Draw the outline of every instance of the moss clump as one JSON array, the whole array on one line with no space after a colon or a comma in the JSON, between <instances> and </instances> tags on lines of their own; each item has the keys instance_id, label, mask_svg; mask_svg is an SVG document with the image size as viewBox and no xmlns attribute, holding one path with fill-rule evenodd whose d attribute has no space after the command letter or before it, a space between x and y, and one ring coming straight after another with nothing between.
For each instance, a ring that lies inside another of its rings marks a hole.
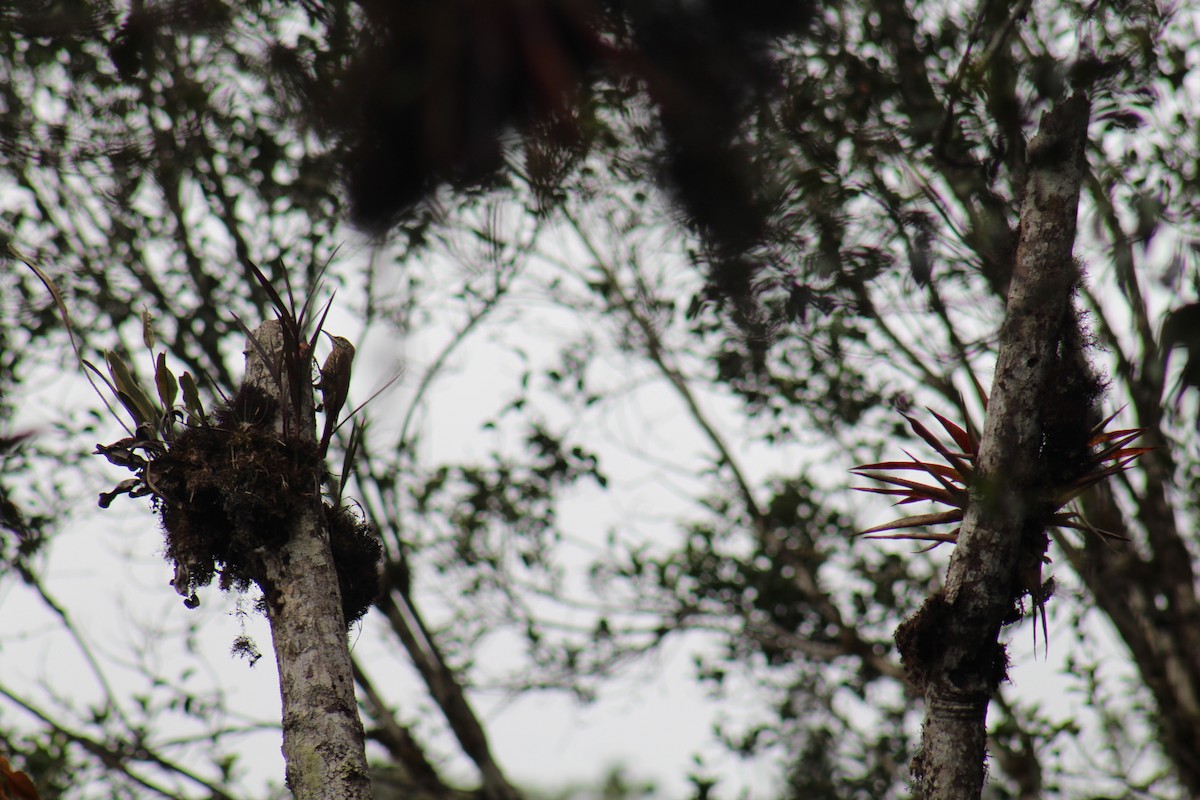
<instances>
[{"instance_id":1,"label":"moss clump","mask_svg":"<svg viewBox=\"0 0 1200 800\"><path fill-rule=\"evenodd\" d=\"M264 584L261 548L275 549L286 542L294 513L319 501L320 466L315 443L281 439L273 428L279 406L262 392L247 387L214 416L214 424L187 428L146 470L146 481L154 489L165 532L167 558L176 564L175 588L194 605L196 588L208 585L219 573L221 588L246 590L251 583Z\"/></svg>"}]
</instances>

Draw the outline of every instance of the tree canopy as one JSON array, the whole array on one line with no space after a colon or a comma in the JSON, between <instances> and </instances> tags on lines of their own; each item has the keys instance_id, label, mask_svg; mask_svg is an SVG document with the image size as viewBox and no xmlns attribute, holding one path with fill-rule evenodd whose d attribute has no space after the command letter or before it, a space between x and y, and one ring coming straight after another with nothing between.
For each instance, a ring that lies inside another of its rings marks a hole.
<instances>
[{"instance_id":1,"label":"tree canopy","mask_svg":"<svg viewBox=\"0 0 1200 800\"><path fill-rule=\"evenodd\" d=\"M326 328L357 348L349 411L384 387L334 438L336 493L376 530L382 551L380 592L350 656L376 797L478 795L493 800L553 789L513 779L478 707L496 694L566 693L594 702L618 677L678 642L694 659L694 678L722 709L736 708L714 728L722 748L776 773L773 797L941 796L915 778L911 766L948 685L913 667L944 664L942 639L973 621L939 605L970 577L976 531L998 484L957 481L976 468L1016 487L1021 546L1010 550L985 682L987 797L1200 795L1200 600L1194 575L1198 452L1196 44L1200 15L1182 3L14 2L0 10L0 232L11 246L0 276L0 584L38 609L28 617L56 648L69 648L94 690L55 685L24 661L37 648L23 617L0 625L0 754L32 778L41 797L245 797L278 794L238 755L245 743L279 729L243 717L219 680L198 688L192 673L228 656L255 653L253 634L211 646L201 630L221 608L250 620L255 594L197 587L200 609L189 610L162 562L149 589L106 574L105 604L169 603L169 621L142 628L130 614L121 646L100 641L86 623L89 599L56 569L77 525L106 526L90 500L114 485L109 465L88 454L117 429L88 392L56 301L22 259L38 266L61 292L82 356L96 364L109 351L153 383L158 355L196 378L205 409L237 396L248 328L312 291L317 308L337 289ZM1024 291L1031 309L1055 294L1053 333L1030 337L1049 365L1032 388L1016 390L1029 350L1013 349ZM719 771L697 767L688 777L697 798L736 793ZM1050 201L1055 172L1076 163L1074 211ZM1023 437L1032 454L997 462L987 453L1006 433ZM148 562L163 551L149 514L132 523ZM854 534L871 528L944 546L918 551ZM1022 666L1053 673L1058 697L1042 697ZM1075 112L1078 147L1046 132ZM886 519L940 513L922 525L886 531ZM933 490L873 480L890 467ZM930 746L916 759L916 778L930 773ZM890 513L877 491L911 501ZM144 313L154 317L154 345L143 342Z\"/></svg>"}]
</instances>

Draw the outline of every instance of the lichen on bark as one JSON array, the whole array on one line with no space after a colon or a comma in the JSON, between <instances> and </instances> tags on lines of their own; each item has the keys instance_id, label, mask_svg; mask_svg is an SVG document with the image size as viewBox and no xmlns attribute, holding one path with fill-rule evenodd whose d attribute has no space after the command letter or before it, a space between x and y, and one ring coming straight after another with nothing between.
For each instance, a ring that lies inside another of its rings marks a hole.
<instances>
[{"instance_id":1,"label":"lichen on bark","mask_svg":"<svg viewBox=\"0 0 1200 800\"><path fill-rule=\"evenodd\" d=\"M1078 264L1072 257L1090 103L1079 93L1044 114L1038 134L1029 145L1027 182L1021 209L1018 245L1004 324L1000 332L999 354L978 459L979 480L974 484L944 585L896 634L909 678L922 690L927 703L921 750L912 765L920 793L926 800L960 800L980 796L985 778L987 706L1005 673L1006 655L998 635L1024 590L1031 566L1039 567L1048 541L1044 530L1049 520L1042 486L1051 451L1070 452L1070 441L1054 442L1053 420L1045 414L1057 381L1087 367L1077 344L1083 340L1072 299L1080 277ZM1089 419L1100 392L1088 392L1078 414ZM1079 376L1078 385L1098 385ZM1059 424L1060 431L1069 441L1071 432Z\"/></svg>"}]
</instances>

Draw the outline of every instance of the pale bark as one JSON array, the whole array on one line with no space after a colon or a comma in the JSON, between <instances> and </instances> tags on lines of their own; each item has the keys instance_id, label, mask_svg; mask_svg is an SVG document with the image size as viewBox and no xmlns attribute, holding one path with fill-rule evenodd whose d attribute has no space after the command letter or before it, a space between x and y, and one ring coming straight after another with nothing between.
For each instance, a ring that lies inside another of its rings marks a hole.
<instances>
[{"instance_id":1,"label":"pale bark","mask_svg":"<svg viewBox=\"0 0 1200 800\"><path fill-rule=\"evenodd\" d=\"M1045 115L1029 150L1028 180L1021 210L1019 240L988 413L979 452L978 473L943 590L932 596L918 613L897 631L897 641L910 677L925 689L926 712L921 751L912 767L924 800L966 800L981 795L985 774L987 707L1005 673L1006 655L998 640L1001 628L1023 586L1028 586L1028 568L1039 565L1045 543L1039 552L1036 543L1045 512L1039 494L1039 459L1043 442L1042 410L1060 346L1077 323L1071 303L1080 272L1072 257L1089 109L1087 97L1076 95Z\"/></svg>"},{"instance_id":2,"label":"pale bark","mask_svg":"<svg viewBox=\"0 0 1200 800\"><path fill-rule=\"evenodd\" d=\"M283 745L287 783L297 800L368 800L371 794L366 762L364 732L356 704L352 671L338 580L320 503L319 476L314 469L312 487L295 487L296 507L286 543L277 548L262 548L263 587L278 667L282 702ZM247 381L279 399L283 409L277 431L294 441L315 442L315 415L312 388L306 375L288 376L282 365L283 336L278 321L267 321L253 333L258 346L247 346ZM302 391L294 394L287 388L290 380L301 382ZM299 396L301 408L293 408L288 396ZM275 363L264 364L259 348Z\"/></svg>"}]
</instances>

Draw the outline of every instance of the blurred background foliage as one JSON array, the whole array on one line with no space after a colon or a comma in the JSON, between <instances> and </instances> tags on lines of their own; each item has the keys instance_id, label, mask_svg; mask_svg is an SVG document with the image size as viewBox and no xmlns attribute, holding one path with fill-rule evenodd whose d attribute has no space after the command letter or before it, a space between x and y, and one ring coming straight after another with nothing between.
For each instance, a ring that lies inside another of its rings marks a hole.
<instances>
[{"instance_id":1,"label":"blurred background foliage","mask_svg":"<svg viewBox=\"0 0 1200 800\"><path fill-rule=\"evenodd\" d=\"M278 286L336 295L337 322L385 372L402 361L401 383L359 412L367 434L349 491L383 535L385 590L363 628L356 669L379 795L512 797L540 787L513 788L471 699L563 690L588 703L629 666L679 640L695 655L692 678L740 713L720 718L713 739L776 770L776 797L904 797L921 701L905 687L890 635L938 581L945 555L852 540L887 511L853 494L847 468L917 446L893 407L955 410L972 372L988 384L1024 188L1025 146L1042 111L1075 90L1091 93L1094 112L1077 251L1089 274L1079 293L1110 388L1107 405L1158 447L1126 475L1080 502L1090 523L1131 539L1119 547L1063 535L1055 541L1051 657L1078 698L1069 715L1007 684L993 709L989 797L1200 796L1200 605L1196 593L1198 273L1197 13L1185 5L1132 0L955 3L843 0L821 4L587 0L408 2L164 0L13 0L0 14L0 235L56 279L87 356L113 349L139 363L142 309L153 314L162 346L214 396L237 386L243 343L236 319L261 319L267 300L243 265L257 262ZM77 367L52 299L15 258L0 270L0 554L3 583L41 602L102 689L87 699L5 669L0 675L0 725L9 759L36 778L43 797L248 797L260 792L238 744L263 727L229 709L220 684L197 690L193 670L103 648L72 620L70 580L46 574L59 532L93 514L90 498L111 480L86 457L104 424L82 388L60 389ZM631 797L646 791L619 771L570 796ZM735 789L700 767L687 777L696 797L732 796ZM402 694L380 677L411 663L425 695ZM189 663L226 657L202 651L192 622L174 640ZM390 376L370 376L360 355L358 402ZM1030 658L1023 626L1014 630L1013 658ZM133 671L138 689L115 688L107 676ZM20 658L20 638L0 642L0 659Z\"/></svg>"}]
</instances>

